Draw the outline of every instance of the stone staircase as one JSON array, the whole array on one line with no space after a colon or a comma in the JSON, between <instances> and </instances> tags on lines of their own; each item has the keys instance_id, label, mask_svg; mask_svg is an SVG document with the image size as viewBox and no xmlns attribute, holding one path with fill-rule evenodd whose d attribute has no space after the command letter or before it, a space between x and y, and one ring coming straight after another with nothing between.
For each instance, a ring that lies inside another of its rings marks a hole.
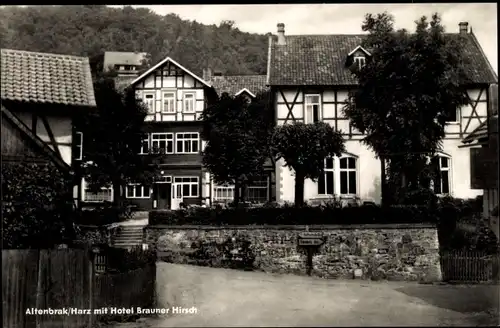
<instances>
[{"instance_id":1,"label":"stone staircase","mask_svg":"<svg viewBox=\"0 0 500 328\"><path fill-rule=\"evenodd\" d=\"M120 248L131 248L143 245L143 233L144 225L123 225L115 236L112 239L112 246Z\"/></svg>"}]
</instances>

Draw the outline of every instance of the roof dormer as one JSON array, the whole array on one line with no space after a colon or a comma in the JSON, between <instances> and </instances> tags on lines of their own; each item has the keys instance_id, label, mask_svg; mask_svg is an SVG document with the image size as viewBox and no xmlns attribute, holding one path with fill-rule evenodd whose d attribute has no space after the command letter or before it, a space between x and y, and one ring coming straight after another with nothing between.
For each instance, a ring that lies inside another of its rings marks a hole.
<instances>
[{"instance_id":1,"label":"roof dormer","mask_svg":"<svg viewBox=\"0 0 500 328\"><path fill-rule=\"evenodd\" d=\"M347 56L346 61L346 66L348 67L352 67L356 69L360 69L366 64L367 58L371 57L371 53L365 49L360 45L359 45L351 51Z\"/></svg>"}]
</instances>

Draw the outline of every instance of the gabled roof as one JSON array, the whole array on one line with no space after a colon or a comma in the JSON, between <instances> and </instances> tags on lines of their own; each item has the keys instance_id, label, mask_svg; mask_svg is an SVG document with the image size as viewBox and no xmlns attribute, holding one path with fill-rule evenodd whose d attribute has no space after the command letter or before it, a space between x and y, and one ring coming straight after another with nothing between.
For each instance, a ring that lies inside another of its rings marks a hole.
<instances>
[{"instance_id":1,"label":"gabled roof","mask_svg":"<svg viewBox=\"0 0 500 328\"><path fill-rule=\"evenodd\" d=\"M105 71L109 66L118 65L135 65L139 66L142 65L142 60L147 57L147 53L143 52L121 52L109 51L104 53L104 62L103 66Z\"/></svg>"},{"instance_id":2,"label":"gabled roof","mask_svg":"<svg viewBox=\"0 0 500 328\"><path fill-rule=\"evenodd\" d=\"M285 35L286 45L278 45L273 37L269 38L268 85L333 85L354 86L358 84L355 77L345 65L345 61L350 52L361 44L366 35L339 35ZM474 35L471 33L464 35L464 52L470 61L465 70L472 83L497 83L497 78ZM460 34L447 34L448 37L459 38Z\"/></svg>"},{"instance_id":3,"label":"gabled roof","mask_svg":"<svg viewBox=\"0 0 500 328\"><path fill-rule=\"evenodd\" d=\"M59 168L66 172L69 172L71 168L57 153L48 146L46 142L42 141L39 137L32 132L30 128L25 125L17 116L10 111L4 106L2 104L1 109L2 118L8 121L25 136L32 141L34 145L38 148L40 152L44 154Z\"/></svg>"},{"instance_id":4,"label":"gabled roof","mask_svg":"<svg viewBox=\"0 0 500 328\"><path fill-rule=\"evenodd\" d=\"M251 92L246 88L244 88L242 89L236 93L235 92L235 96L237 96L241 94L246 93L252 97L254 98L257 96Z\"/></svg>"},{"instance_id":5,"label":"gabled roof","mask_svg":"<svg viewBox=\"0 0 500 328\"><path fill-rule=\"evenodd\" d=\"M166 57L166 58L155 65L149 69L133 81L132 80L131 85L133 85L141 81L157 69L168 62L169 62L175 65L204 85L208 87L211 87L207 82L202 79L177 62L169 57Z\"/></svg>"},{"instance_id":6,"label":"gabled roof","mask_svg":"<svg viewBox=\"0 0 500 328\"><path fill-rule=\"evenodd\" d=\"M83 57L5 49L1 49L1 100L22 101L36 103L47 103L80 106L96 106L90 67L88 57Z\"/></svg>"},{"instance_id":7,"label":"gabled roof","mask_svg":"<svg viewBox=\"0 0 500 328\"><path fill-rule=\"evenodd\" d=\"M259 93L267 90L266 81L266 75L237 75L231 76L212 76L211 81L212 86L219 95L225 92L231 95L237 95L245 90L254 97Z\"/></svg>"},{"instance_id":8,"label":"gabled roof","mask_svg":"<svg viewBox=\"0 0 500 328\"><path fill-rule=\"evenodd\" d=\"M371 56L371 53L365 49L360 45L359 45L349 53L348 56L350 56L357 52L359 50L366 54L366 55Z\"/></svg>"}]
</instances>

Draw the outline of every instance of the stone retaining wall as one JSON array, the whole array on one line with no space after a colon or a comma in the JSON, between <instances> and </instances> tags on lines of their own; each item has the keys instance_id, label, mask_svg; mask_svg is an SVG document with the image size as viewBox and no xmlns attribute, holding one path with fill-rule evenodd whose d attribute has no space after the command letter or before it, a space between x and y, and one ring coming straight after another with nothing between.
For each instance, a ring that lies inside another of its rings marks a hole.
<instances>
[{"instance_id":1,"label":"stone retaining wall","mask_svg":"<svg viewBox=\"0 0 500 328\"><path fill-rule=\"evenodd\" d=\"M372 225L332 226L308 226L309 232L318 232L326 237L326 242L321 246L313 257L312 275L327 278L353 279L355 270L357 274L361 273L360 279L425 281L429 282L441 280L437 228L432 225L414 225ZM298 235L306 230L306 226L227 226L223 227L205 226L148 226L144 234L150 248L155 248L160 252L171 252L176 249L188 249L201 242L217 241L219 244L232 237L245 238L251 242L251 247L256 257L254 264L256 269L269 272L306 274L306 253L297 246Z\"/></svg>"}]
</instances>

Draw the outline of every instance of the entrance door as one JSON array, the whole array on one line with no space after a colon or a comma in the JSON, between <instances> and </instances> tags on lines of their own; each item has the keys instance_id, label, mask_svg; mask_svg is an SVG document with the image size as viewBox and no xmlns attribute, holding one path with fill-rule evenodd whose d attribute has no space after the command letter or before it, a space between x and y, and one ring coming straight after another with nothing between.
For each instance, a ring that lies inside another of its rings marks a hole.
<instances>
[{"instance_id":1,"label":"entrance door","mask_svg":"<svg viewBox=\"0 0 500 328\"><path fill-rule=\"evenodd\" d=\"M180 208L180 204L182 201L183 196L182 195L182 186L179 184L174 183L173 185L172 183L172 202L171 209L174 210L178 209Z\"/></svg>"},{"instance_id":2,"label":"entrance door","mask_svg":"<svg viewBox=\"0 0 500 328\"><path fill-rule=\"evenodd\" d=\"M155 191L157 203L157 208L160 209L169 209L170 207L171 195L171 184L169 183L156 183L156 189Z\"/></svg>"}]
</instances>

